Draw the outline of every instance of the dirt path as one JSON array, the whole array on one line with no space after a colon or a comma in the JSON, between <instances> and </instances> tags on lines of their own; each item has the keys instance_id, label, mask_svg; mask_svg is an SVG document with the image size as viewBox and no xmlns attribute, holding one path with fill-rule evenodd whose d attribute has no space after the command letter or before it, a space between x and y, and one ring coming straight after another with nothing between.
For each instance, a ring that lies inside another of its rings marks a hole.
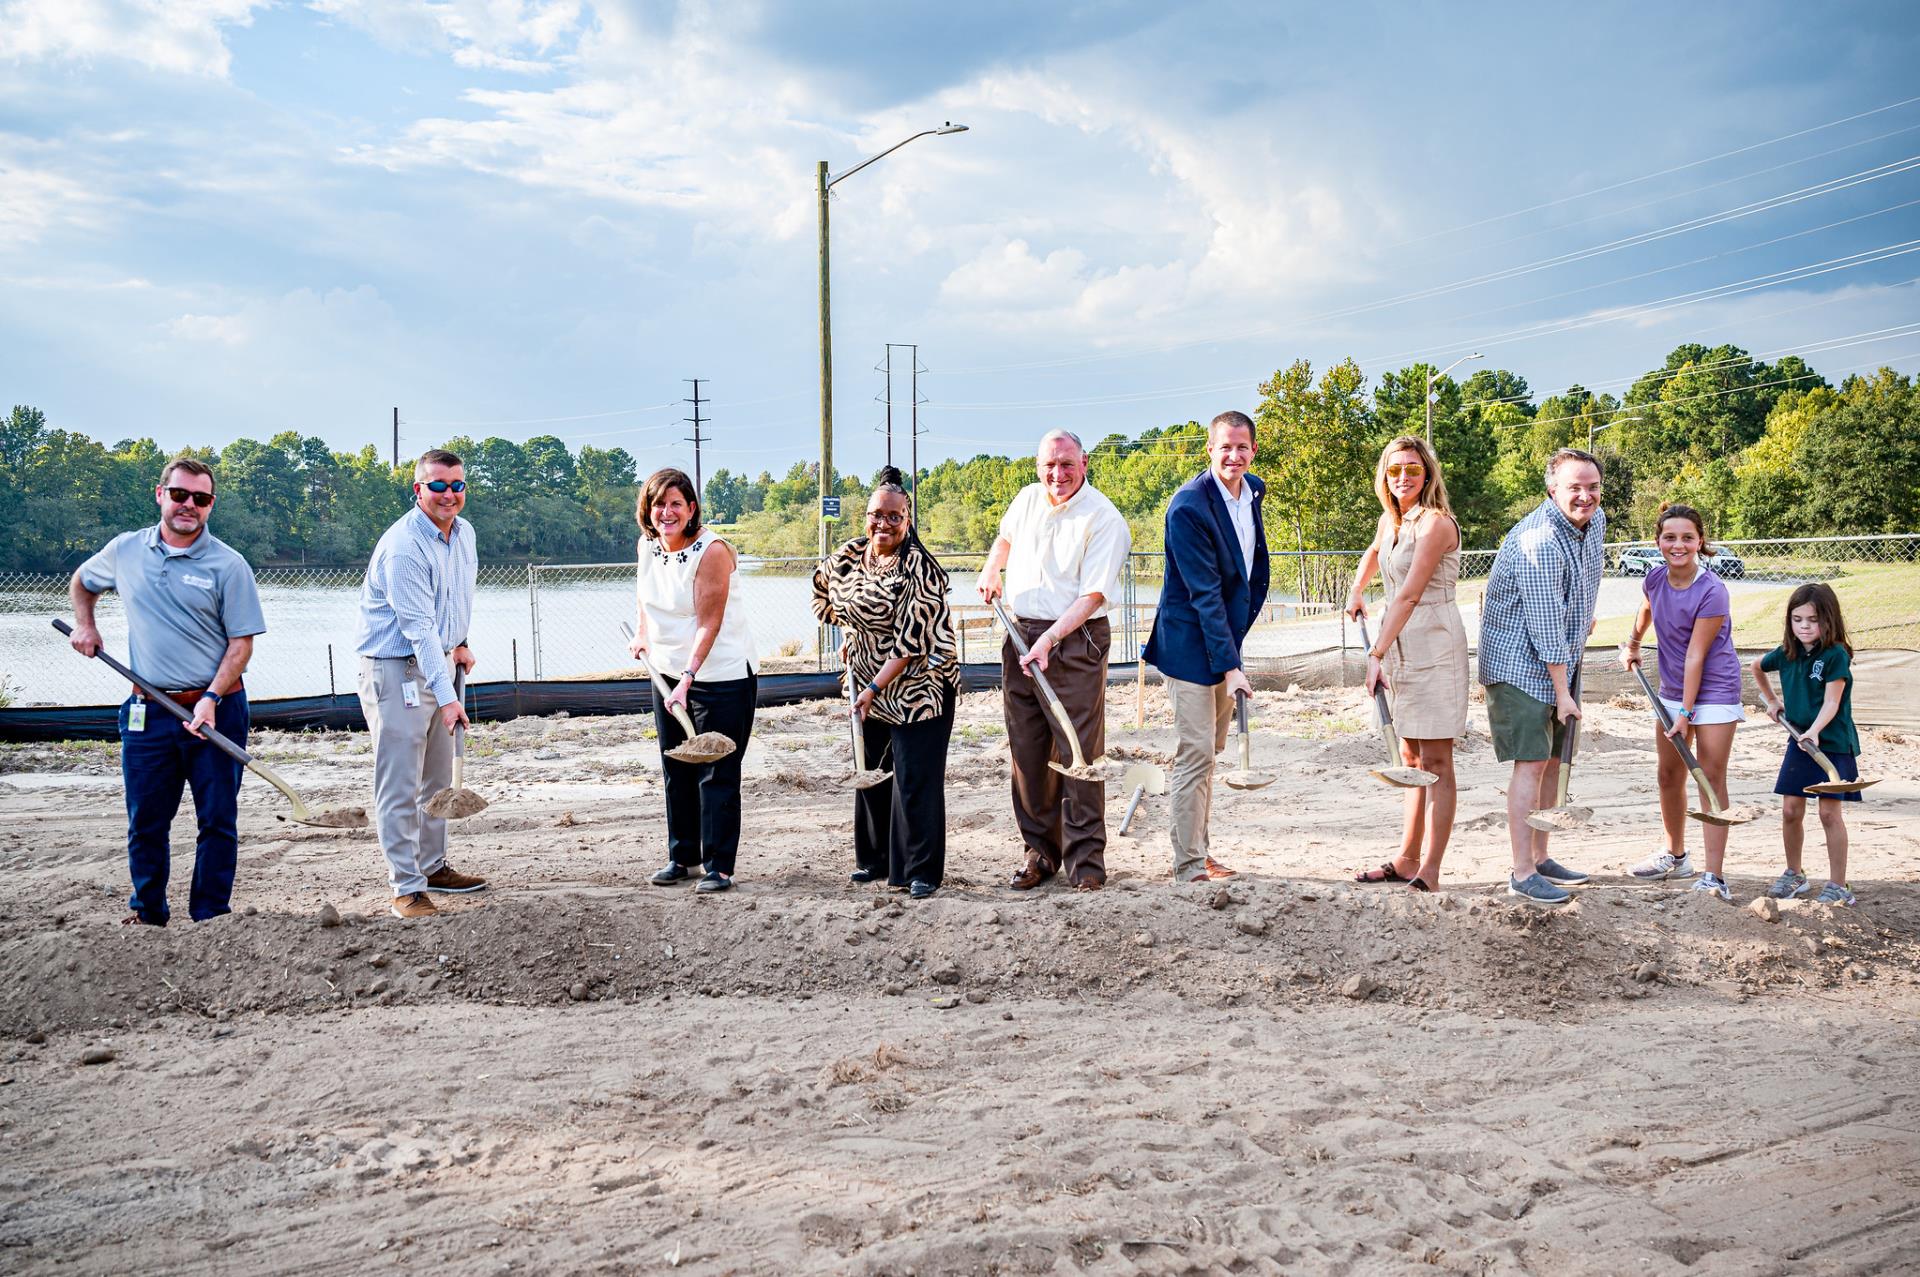
<instances>
[{"instance_id":1,"label":"dirt path","mask_svg":"<svg viewBox=\"0 0 1920 1277\"><path fill-rule=\"evenodd\" d=\"M1162 797L1113 848L1108 892L1012 894L997 885L1015 862L995 699L965 697L951 771L949 886L922 904L845 883L851 829L842 720L824 704L763 713L747 762L749 831L739 890L717 899L639 885L660 857L656 750L641 719L528 721L478 729L466 781L492 804L460 830L456 864L497 884L428 924L392 921L371 837L277 823L266 786L245 787L239 913L207 925L124 930L120 796L109 750L9 749L0 782L0 1271L187 1272L1201 1273L1205 1272L1706 1273L1893 1271L1920 1249L1920 885L1920 784L1892 779L1851 812L1858 909L1790 905L1772 922L1743 907L1778 867L1771 728L1742 733L1733 791L1769 814L1734 833L1729 870L1742 908L1618 877L1653 838L1651 742L1632 705L1594 707L1575 795L1598 815L1559 857L1601 874L1574 907L1551 915L1512 905L1493 886L1507 855L1500 781L1476 706L1448 891L1429 898L1342 881L1392 850L1399 801L1363 771L1375 751L1357 694L1292 692L1256 699L1256 765L1282 777L1273 789L1216 798L1216 854L1247 872L1226 889L1169 885ZM266 737L265 756L320 803L366 800L363 737ZM1112 753L1165 760L1172 733L1151 688L1147 731L1132 732L1132 689L1115 690ZM1920 747L1883 733L1869 743L1872 771L1920 773Z\"/></svg>"}]
</instances>

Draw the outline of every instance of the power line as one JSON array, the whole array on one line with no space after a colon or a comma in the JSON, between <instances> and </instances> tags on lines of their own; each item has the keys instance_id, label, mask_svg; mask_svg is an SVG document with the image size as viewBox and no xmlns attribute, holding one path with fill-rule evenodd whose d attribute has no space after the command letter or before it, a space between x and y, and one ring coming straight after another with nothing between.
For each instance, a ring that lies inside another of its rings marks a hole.
<instances>
[{"instance_id":1,"label":"power line","mask_svg":"<svg viewBox=\"0 0 1920 1277\"><path fill-rule=\"evenodd\" d=\"M448 428L473 428L533 425L598 419L657 411L678 407L678 401L657 405L619 409L601 412L573 415L514 420L482 421L459 421L429 420L415 421L410 424Z\"/></svg>"}]
</instances>

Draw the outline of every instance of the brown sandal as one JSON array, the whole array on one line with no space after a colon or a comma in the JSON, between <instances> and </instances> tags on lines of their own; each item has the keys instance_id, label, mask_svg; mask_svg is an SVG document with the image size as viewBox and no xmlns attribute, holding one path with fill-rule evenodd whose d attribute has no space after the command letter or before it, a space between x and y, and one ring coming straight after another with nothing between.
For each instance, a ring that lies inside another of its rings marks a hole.
<instances>
[{"instance_id":1,"label":"brown sandal","mask_svg":"<svg viewBox=\"0 0 1920 1277\"><path fill-rule=\"evenodd\" d=\"M1383 863L1379 869L1362 871L1355 875L1354 882L1364 884L1401 883L1409 880L1399 874L1393 863L1389 861Z\"/></svg>"}]
</instances>

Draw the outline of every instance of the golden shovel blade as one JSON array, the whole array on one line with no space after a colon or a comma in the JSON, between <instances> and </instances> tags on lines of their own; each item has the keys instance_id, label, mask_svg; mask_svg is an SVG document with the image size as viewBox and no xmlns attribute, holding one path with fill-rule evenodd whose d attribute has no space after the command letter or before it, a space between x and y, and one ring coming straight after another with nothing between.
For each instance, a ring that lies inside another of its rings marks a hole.
<instances>
[{"instance_id":1,"label":"golden shovel blade","mask_svg":"<svg viewBox=\"0 0 1920 1277\"><path fill-rule=\"evenodd\" d=\"M1531 812L1525 819L1529 827L1544 832L1564 832L1588 823L1594 815L1591 808L1569 804Z\"/></svg>"},{"instance_id":2,"label":"golden shovel blade","mask_svg":"<svg viewBox=\"0 0 1920 1277\"><path fill-rule=\"evenodd\" d=\"M1392 786L1404 788L1418 788L1436 784L1438 777L1434 774L1418 768L1398 766L1369 769L1371 775Z\"/></svg>"}]
</instances>

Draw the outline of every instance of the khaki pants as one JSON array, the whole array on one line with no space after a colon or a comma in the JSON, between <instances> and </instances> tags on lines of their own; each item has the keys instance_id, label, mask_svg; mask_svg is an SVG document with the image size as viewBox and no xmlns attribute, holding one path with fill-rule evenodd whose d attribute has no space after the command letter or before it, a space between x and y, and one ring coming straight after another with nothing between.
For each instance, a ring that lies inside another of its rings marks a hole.
<instances>
[{"instance_id":1,"label":"khaki pants","mask_svg":"<svg viewBox=\"0 0 1920 1277\"><path fill-rule=\"evenodd\" d=\"M1003 706L1012 762L1013 811L1026 848L1077 884L1083 877L1104 882L1105 784L1070 779L1048 766L1049 761L1071 762L1071 748L1033 679L1022 671L1010 640L1003 645ZM1095 618L1067 635L1050 653L1046 676L1076 729L1087 760L1104 755L1105 693L1110 627L1106 618ZM1052 621L1015 618L1029 644L1049 627Z\"/></svg>"},{"instance_id":2,"label":"khaki pants","mask_svg":"<svg viewBox=\"0 0 1920 1277\"><path fill-rule=\"evenodd\" d=\"M1208 854L1213 774L1217 755L1225 746L1234 701L1223 682L1209 686L1163 676L1166 694L1174 713L1177 743L1171 778L1171 817L1169 829L1173 852L1175 881L1191 881L1204 873Z\"/></svg>"},{"instance_id":3,"label":"khaki pants","mask_svg":"<svg viewBox=\"0 0 1920 1277\"><path fill-rule=\"evenodd\" d=\"M446 863L446 820L426 815L422 808L433 795L451 784L454 738L438 727L438 708L413 658L361 657L358 694L373 742L376 827L389 867L390 884L395 897L426 890L426 879ZM403 686L410 681L418 688L420 705L408 707L403 700Z\"/></svg>"}]
</instances>

